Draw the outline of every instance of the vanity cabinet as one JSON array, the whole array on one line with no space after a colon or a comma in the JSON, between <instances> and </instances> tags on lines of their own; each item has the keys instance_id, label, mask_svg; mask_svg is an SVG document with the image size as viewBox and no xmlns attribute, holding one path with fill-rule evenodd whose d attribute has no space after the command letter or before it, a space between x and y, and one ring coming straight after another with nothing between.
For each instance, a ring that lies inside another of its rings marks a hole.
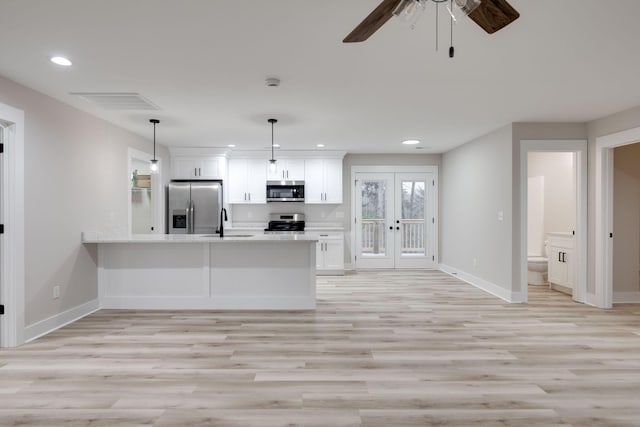
<instances>
[{"instance_id":1,"label":"vanity cabinet","mask_svg":"<svg viewBox=\"0 0 640 427\"><path fill-rule=\"evenodd\" d=\"M229 159L228 170L229 168L228 188L229 204L261 204L266 203L266 178L267 167L264 159L256 158L234 158Z\"/></svg>"},{"instance_id":2,"label":"vanity cabinet","mask_svg":"<svg viewBox=\"0 0 640 427\"><path fill-rule=\"evenodd\" d=\"M305 203L310 204L321 204L325 203L334 204L341 204L343 201L342 187L343 183L342 172L342 158L328 158L326 159L307 159L305 162Z\"/></svg>"},{"instance_id":3,"label":"vanity cabinet","mask_svg":"<svg viewBox=\"0 0 640 427\"><path fill-rule=\"evenodd\" d=\"M572 258L574 253L574 242L572 233L558 232L556 233L550 233L547 235L549 252L548 267L548 280L552 288L555 284L566 290L572 290L574 286L574 266L572 262Z\"/></svg>"},{"instance_id":4,"label":"vanity cabinet","mask_svg":"<svg viewBox=\"0 0 640 427\"><path fill-rule=\"evenodd\" d=\"M224 157L198 156L174 156L172 159L172 175L173 179L200 179L204 180L211 179L221 180L225 178L225 171L226 160Z\"/></svg>"}]
</instances>

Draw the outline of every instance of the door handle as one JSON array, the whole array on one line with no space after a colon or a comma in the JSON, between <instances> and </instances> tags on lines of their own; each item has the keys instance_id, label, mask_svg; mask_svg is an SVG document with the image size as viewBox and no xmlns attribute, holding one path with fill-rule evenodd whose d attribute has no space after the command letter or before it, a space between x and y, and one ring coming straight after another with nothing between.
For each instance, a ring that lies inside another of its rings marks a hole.
<instances>
[{"instance_id":1,"label":"door handle","mask_svg":"<svg viewBox=\"0 0 640 427\"><path fill-rule=\"evenodd\" d=\"M558 255L558 262L562 262L562 252L559 252Z\"/></svg>"}]
</instances>

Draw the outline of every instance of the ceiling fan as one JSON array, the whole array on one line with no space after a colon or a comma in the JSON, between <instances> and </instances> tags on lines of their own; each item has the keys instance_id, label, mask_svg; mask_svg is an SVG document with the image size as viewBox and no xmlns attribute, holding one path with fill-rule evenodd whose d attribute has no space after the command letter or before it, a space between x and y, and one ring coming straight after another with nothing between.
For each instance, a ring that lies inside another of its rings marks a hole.
<instances>
[{"instance_id":1,"label":"ceiling fan","mask_svg":"<svg viewBox=\"0 0 640 427\"><path fill-rule=\"evenodd\" d=\"M424 9L425 4L431 1L437 4L442 3L456 5L464 15L466 15L488 33L491 34L503 28L518 18L520 14L505 0L384 0L342 41L345 43L364 42L392 17L414 12L414 9ZM452 8L446 7L454 20Z\"/></svg>"}]
</instances>

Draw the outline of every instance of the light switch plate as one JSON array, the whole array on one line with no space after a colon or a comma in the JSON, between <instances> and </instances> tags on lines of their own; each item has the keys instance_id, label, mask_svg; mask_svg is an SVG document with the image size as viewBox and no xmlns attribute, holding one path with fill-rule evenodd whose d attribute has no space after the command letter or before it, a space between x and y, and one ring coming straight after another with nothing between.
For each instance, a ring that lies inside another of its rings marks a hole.
<instances>
[{"instance_id":1,"label":"light switch plate","mask_svg":"<svg viewBox=\"0 0 640 427\"><path fill-rule=\"evenodd\" d=\"M504 219L504 215L503 211L498 211L498 219L499 221L503 221Z\"/></svg>"}]
</instances>

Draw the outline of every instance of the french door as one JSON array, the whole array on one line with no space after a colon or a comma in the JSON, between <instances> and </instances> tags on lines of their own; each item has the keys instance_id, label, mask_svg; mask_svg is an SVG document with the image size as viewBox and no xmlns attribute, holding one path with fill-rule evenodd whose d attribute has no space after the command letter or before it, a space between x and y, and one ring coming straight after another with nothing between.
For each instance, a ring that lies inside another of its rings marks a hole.
<instances>
[{"instance_id":1,"label":"french door","mask_svg":"<svg viewBox=\"0 0 640 427\"><path fill-rule=\"evenodd\" d=\"M385 172L357 172L355 183L355 268L434 268L436 264L436 254L437 242L435 209L436 205L435 177L433 173Z\"/></svg>"}]
</instances>

